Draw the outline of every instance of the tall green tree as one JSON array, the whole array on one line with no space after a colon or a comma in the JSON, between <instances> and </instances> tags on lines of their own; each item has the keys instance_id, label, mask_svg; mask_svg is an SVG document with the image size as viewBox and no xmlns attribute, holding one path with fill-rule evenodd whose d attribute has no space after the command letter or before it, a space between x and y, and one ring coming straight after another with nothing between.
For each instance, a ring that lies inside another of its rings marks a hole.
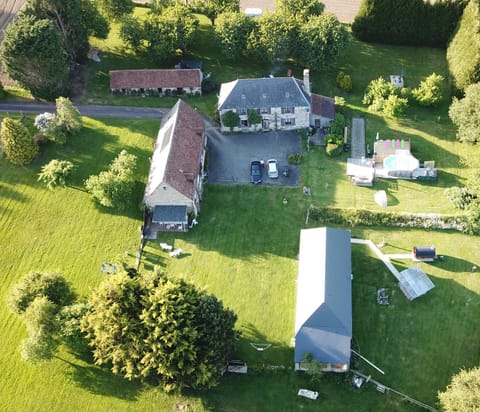
<instances>
[{"instance_id":1,"label":"tall green tree","mask_svg":"<svg viewBox=\"0 0 480 412\"><path fill-rule=\"evenodd\" d=\"M256 25L248 37L247 48L247 53L253 58L261 61L272 62L277 59L283 60L291 57L294 49L297 45L299 23L295 20L286 15L279 13L268 14L268 13L255 20Z\"/></svg>"},{"instance_id":2,"label":"tall green tree","mask_svg":"<svg viewBox=\"0 0 480 412\"><path fill-rule=\"evenodd\" d=\"M438 396L443 412L474 412L478 411L480 403L480 367L475 367L469 370L463 369L454 376L444 392L439 392Z\"/></svg>"},{"instance_id":3,"label":"tall green tree","mask_svg":"<svg viewBox=\"0 0 480 412\"><path fill-rule=\"evenodd\" d=\"M10 162L16 165L24 165L30 163L38 154L39 149L38 146L34 141L30 133L20 120L7 117L2 120L0 131L1 144L3 151Z\"/></svg>"},{"instance_id":4,"label":"tall green tree","mask_svg":"<svg viewBox=\"0 0 480 412\"><path fill-rule=\"evenodd\" d=\"M368 85L365 91L362 101L363 104L371 105L375 99L382 98L388 98L388 96L395 93L395 87L392 83L387 81L381 75L379 78L371 81Z\"/></svg>"},{"instance_id":5,"label":"tall green tree","mask_svg":"<svg viewBox=\"0 0 480 412\"><path fill-rule=\"evenodd\" d=\"M35 363L52 359L58 347L59 343L55 338L56 327L55 320L55 315L59 307L53 303L45 296L39 296L34 299L25 312L23 318L24 319L29 337L22 342L20 351L23 359L31 363Z\"/></svg>"},{"instance_id":6,"label":"tall green tree","mask_svg":"<svg viewBox=\"0 0 480 412\"><path fill-rule=\"evenodd\" d=\"M256 109L248 109L247 112L247 116L249 124L252 125L256 126L260 124L262 122L262 118L261 114L258 113Z\"/></svg>"},{"instance_id":7,"label":"tall green tree","mask_svg":"<svg viewBox=\"0 0 480 412\"><path fill-rule=\"evenodd\" d=\"M340 53L343 51L348 43L349 36L347 30L344 25L340 23L334 15L330 13L327 13L317 16L310 17L308 21L300 27L298 39L294 52L298 57L304 66L319 68L325 67L335 62Z\"/></svg>"},{"instance_id":8,"label":"tall green tree","mask_svg":"<svg viewBox=\"0 0 480 412\"><path fill-rule=\"evenodd\" d=\"M123 16L120 21L120 37L127 46L137 53L141 51L142 43L146 37L144 33L144 27L141 22L137 19L131 16Z\"/></svg>"},{"instance_id":9,"label":"tall green tree","mask_svg":"<svg viewBox=\"0 0 480 412\"><path fill-rule=\"evenodd\" d=\"M325 5L318 0L276 0L276 11L283 14L296 19L303 23L307 21L310 17L315 16L321 15L324 11Z\"/></svg>"},{"instance_id":10,"label":"tall green tree","mask_svg":"<svg viewBox=\"0 0 480 412\"><path fill-rule=\"evenodd\" d=\"M59 95L69 93L69 70L67 57L62 47L62 42L58 31L50 20L37 20L34 16L22 15L7 27L1 48L0 57L4 69L12 79L16 80L21 86L29 90L35 98L52 100Z\"/></svg>"},{"instance_id":11,"label":"tall green tree","mask_svg":"<svg viewBox=\"0 0 480 412\"><path fill-rule=\"evenodd\" d=\"M81 115L79 111L72 103L68 98L64 97L58 97L55 102L56 102L56 107L55 122L60 129L67 135L72 135L76 133L81 130L82 126L82 119Z\"/></svg>"},{"instance_id":12,"label":"tall green tree","mask_svg":"<svg viewBox=\"0 0 480 412\"><path fill-rule=\"evenodd\" d=\"M179 279L170 279L163 275L157 273L146 276L139 275L132 277L122 273L108 278L93 292L89 300L92 309L83 316L82 328L86 332L92 346L95 359L97 364L110 364L113 372L128 379L141 378L156 378L166 391L187 388L209 387L216 384L232 350L236 334L234 327L236 316L222 305L216 298L199 291L191 284Z\"/></svg>"},{"instance_id":13,"label":"tall green tree","mask_svg":"<svg viewBox=\"0 0 480 412\"><path fill-rule=\"evenodd\" d=\"M215 25L216 19L220 14L227 12L240 12L240 0L195 0L193 3L193 7L196 12L206 15L210 20L213 27Z\"/></svg>"},{"instance_id":14,"label":"tall green tree","mask_svg":"<svg viewBox=\"0 0 480 412\"><path fill-rule=\"evenodd\" d=\"M125 15L130 14L133 10L134 5L132 0L97 0L97 4L99 5L99 9L110 19L114 20L118 20Z\"/></svg>"},{"instance_id":15,"label":"tall green tree","mask_svg":"<svg viewBox=\"0 0 480 412\"><path fill-rule=\"evenodd\" d=\"M33 272L22 278L11 290L8 296L8 305L13 312L21 317L27 327L28 338L22 341L20 351L23 359L31 363L35 363L52 359L61 341L58 336L59 323L56 316L63 306L71 304L75 298L75 294L68 283L62 275L54 274Z\"/></svg>"},{"instance_id":16,"label":"tall green tree","mask_svg":"<svg viewBox=\"0 0 480 412\"><path fill-rule=\"evenodd\" d=\"M134 173L136 161L136 156L130 154L123 149L118 156L113 161L107 170L102 172L98 175L92 175L86 180L85 185L87 191L91 193L95 201L106 207L115 208L122 210L126 208L130 200L134 185Z\"/></svg>"},{"instance_id":17,"label":"tall green tree","mask_svg":"<svg viewBox=\"0 0 480 412\"><path fill-rule=\"evenodd\" d=\"M175 23L171 20L162 16L158 16L153 14L148 14L144 22L143 30L143 34L145 38L146 50L149 56L158 61L164 61L170 58L175 54L176 46L176 42Z\"/></svg>"},{"instance_id":18,"label":"tall green tree","mask_svg":"<svg viewBox=\"0 0 480 412\"><path fill-rule=\"evenodd\" d=\"M7 302L9 307L12 312L19 315L23 314L35 299L40 296L44 296L53 303L59 306L64 306L69 305L74 302L76 296L72 289L70 284L61 274L53 273L31 272L19 280L11 289L7 298Z\"/></svg>"},{"instance_id":19,"label":"tall green tree","mask_svg":"<svg viewBox=\"0 0 480 412\"><path fill-rule=\"evenodd\" d=\"M449 70L454 80L455 86L462 91L470 85L480 81L480 0L471 0L464 10L454 36L448 46L447 53L447 59Z\"/></svg>"},{"instance_id":20,"label":"tall green tree","mask_svg":"<svg viewBox=\"0 0 480 412\"><path fill-rule=\"evenodd\" d=\"M83 317L90 309L90 305L85 302L78 302L70 305L61 307L55 316L56 330L59 341L67 345L76 352L82 353L89 352L90 350L86 336L81 330L81 322Z\"/></svg>"},{"instance_id":21,"label":"tall green tree","mask_svg":"<svg viewBox=\"0 0 480 412\"><path fill-rule=\"evenodd\" d=\"M173 6L166 8L163 12L162 17L170 20L174 25L175 43L175 47L181 50L183 54L185 54L189 45L191 44L194 39L199 22L199 21L191 12L190 8L182 4L178 3Z\"/></svg>"},{"instance_id":22,"label":"tall green tree","mask_svg":"<svg viewBox=\"0 0 480 412\"><path fill-rule=\"evenodd\" d=\"M221 120L222 124L225 126L230 128L230 131L233 131L234 128L239 126L240 119L239 115L235 112L231 110L229 110L222 115Z\"/></svg>"},{"instance_id":23,"label":"tall green tree","mask_svg":"<svg viewBox=\"0 0 480 412\"><path fill-rule=\"evenodd\" d=\"M51 191L58 185L65 186L67 178L74 166L70 161L54 159L45 165L41 167L41 171L38 176L38 180L44 182Z\"/></svg>"},{"instance_id":24,"label":"tall green tree","mask_svg":"<svg viewBox=\"0 0 480 412\"><path fill-rule=\"evenodd\" d=\"M456 138L460 141L474 143L480 142L480 82L467 87L465 91L465 95L461 100L454 97L449 109L449 116L457 128Z\"/></svg>"},{"instance_id":25,"label":"tall green tree","mask_svg":"<svg viewBox=\"0 0 480 412\"><path fill-rule=\"evenodd\" d=\"M444 79L443 76L433 73L421 81L418 87L412 90L412 95L417 103L422 106L434 106L438 104L442 99L442 84Z\"/></svg>"},{"instance_id":26,"label":"tall green tree","mask_svg":"<svg viewBox=\"0 0 480 412\"><path fill-rule=\"evenodd\" d=\"M52 22L61 35L63 51L67 54L69 63L77 62L81 62L86 60L89 48L88 37L90 36L106 38L108 31L108 23L98 11L96 2L89 0L29 0L24 11L28 16L34 16L36 20L47 19Z\"/></svg>"},{"instance_id":27,"label":"tall green tree","mask_svg":"<svg viewBox=\"0 0 480 412\"><path fill-rule=\"evenodd\" d=\"M223 53L226 58L233 60L237 60L245 56L247 47L247 41L249 36L255 25L253 19L244 13L236 12L228 12L218 15L215 27L215 34L220 44Z\"/></svg>"},{"instance_id":28,"label":"tall green tree","mask_svg":"<svg viewBox=\"0 0 480 412\"><path fill-rule=\"evenodd\" d=\"M352 25L352 32L359 40L393 44L445 47L454 31L465 5L465 0L448 0L436 1L410 0L363 0L359 10Z\"/></svg>"}]
</instances>

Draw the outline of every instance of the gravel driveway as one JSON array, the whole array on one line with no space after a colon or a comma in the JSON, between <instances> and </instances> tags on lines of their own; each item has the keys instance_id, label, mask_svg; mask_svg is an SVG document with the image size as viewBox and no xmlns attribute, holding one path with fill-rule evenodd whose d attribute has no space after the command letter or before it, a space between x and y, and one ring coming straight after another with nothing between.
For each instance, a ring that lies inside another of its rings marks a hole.
<instances>
[{"instance_id":1,"label":"gravel driveway","mask_svg":"<svg viewBox=\"0 0 480 412\"><path fill-rule=\"evenodd\" d=\"M283 131L274 132L244 133L223 135L215 128L210 126L207 130L208 140L208 182L226 184L250 184L250 162L254 160L267 160L273 158L278 161L279 169L279 179L270 179L267 175L266 170L263 170L263 184L298 186L299 171L298 166L289 165L289 177L282 176L283 169L288 163L288 154L301 152L301 139L297 132Z\"/></svg>"}]
</instances>

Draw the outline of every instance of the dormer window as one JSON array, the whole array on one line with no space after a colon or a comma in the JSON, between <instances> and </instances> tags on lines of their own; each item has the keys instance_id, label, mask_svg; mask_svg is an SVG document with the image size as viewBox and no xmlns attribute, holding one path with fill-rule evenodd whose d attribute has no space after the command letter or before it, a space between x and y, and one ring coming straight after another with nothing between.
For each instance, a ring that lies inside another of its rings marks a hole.
<instances>
[{"instance_id":1,"label":"dormer window","mask_svg":"<svg viewBox=\"0 0 480 412\"><path fill-rule=\"evenodd\" d=\"M285 93L285 97L288 98L290 97L290 95L288 91L286 92Z\"/></svg>"}]
</instances>

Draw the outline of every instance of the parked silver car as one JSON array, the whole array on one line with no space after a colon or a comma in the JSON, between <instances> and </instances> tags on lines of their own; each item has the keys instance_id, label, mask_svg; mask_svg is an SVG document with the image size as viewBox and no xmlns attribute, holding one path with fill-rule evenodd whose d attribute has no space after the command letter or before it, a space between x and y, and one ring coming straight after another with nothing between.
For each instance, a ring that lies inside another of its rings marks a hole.
<instances>
[{"instance_id":1,"label":"parked silver car","mask_svg":"<svg viewBox=\"0 0 480 412\"><path fill-rule=\"evenodd\" d=\"M277 160L273 159L269 159L267 162L267 166L268 174L269 178L278 178L279 176L278 168L278 164Z\"/></svg>"}]
</instances>

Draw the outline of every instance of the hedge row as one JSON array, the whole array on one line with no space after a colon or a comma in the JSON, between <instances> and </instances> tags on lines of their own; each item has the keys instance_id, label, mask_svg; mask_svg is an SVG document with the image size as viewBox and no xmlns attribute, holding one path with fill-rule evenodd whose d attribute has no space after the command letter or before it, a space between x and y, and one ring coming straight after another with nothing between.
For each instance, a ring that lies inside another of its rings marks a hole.
<instances>
[{"instance_id":1,"label":"hedge row","mask_svg":"<svg viewBox=\"0 0 480 412\"><path fill-rule=\"evenodd\" d=\"M310 207L309 218L323 224L330 224L341 225L349 227L362 226L383 226L407 228L442 230L453 230L467 233L476 234L480 234L480 228L478 224L473 226L471 221L467 215L454 215L422 214L383 212L360 209L348 209L328 208Z\"/></svg>"},{"instance_id":2,"label":"hedge row","mask_svg":"<svg viewBox=\"0 0 480 412\"><path fill-rule=\"evenodd\" d=\"M433 3L422 0L363 0L359 11L352 25L352 32L359 40L392 44L420 46L446 47L457 25L467 0L446 0Z\"/></svg>"},{"instance_id":3,"label":"hedge row","mask_svg":"<svg viewBox=\"0 0 480 412\"><path fill-rule=\"evenodd\" d=\"M454 80L457 89L463 90L471 84L480 81L480 0L471 0L465 9L455 34L447 49L447 60L450 72Z\"/></svg>"}]
</instances>

